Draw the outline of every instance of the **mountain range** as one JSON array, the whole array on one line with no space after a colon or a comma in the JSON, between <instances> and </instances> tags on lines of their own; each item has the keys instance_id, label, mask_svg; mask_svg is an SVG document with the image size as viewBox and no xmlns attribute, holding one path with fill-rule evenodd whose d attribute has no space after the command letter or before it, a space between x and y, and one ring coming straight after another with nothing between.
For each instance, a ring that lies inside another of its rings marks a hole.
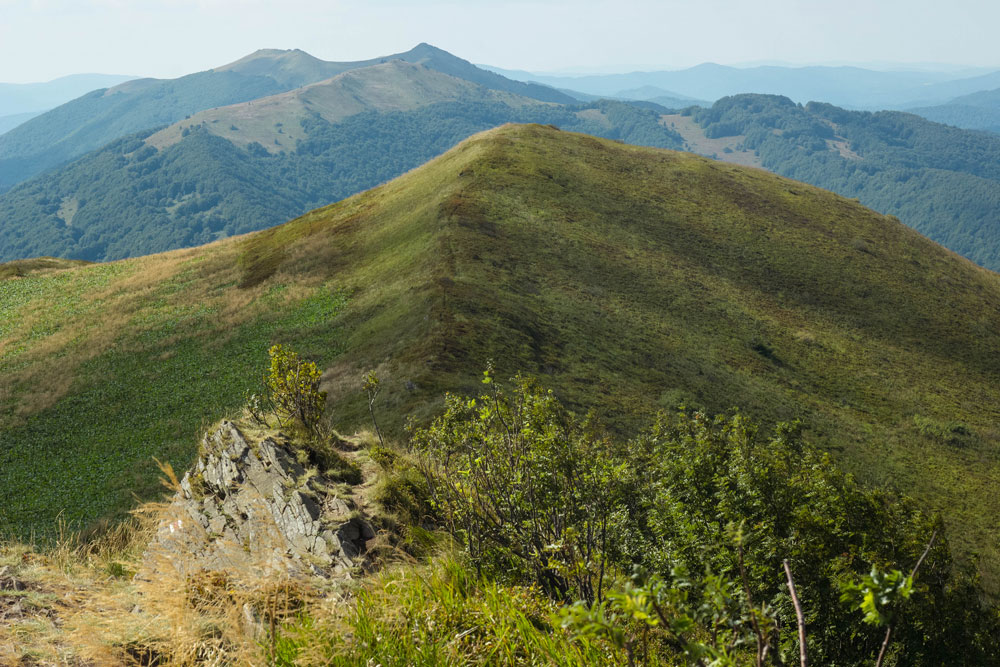
<instances>
[{"instance_id":1,"label":"mountain range","mask_svg":"<svg viewBox=\"0 0 1000 667\"><path fill-rule=\"evenodd\" d=\"M30 113L39 113L68 102L95 89L117 85L135 78L134 76L97 74L74 74L43 83L0 83L0 117Z\"/></svg>"},{"instance_id":2,"label":"mountain range","mask_svg":"<svg viewBox=\"0 0 1000 667\"><path fill-rule=\"evenodd\" d=\"M764 168L829 189L898 218L934 240L988 268L1000 269L1000 230L996 222L1000 174L990 166L1000 163L1000 139L992 135L949 128L907 113L850 111L819 102L802 107L781 96L745 95L724 98L710 107L689 106L674 113L652 101L602 101L562 104L511 91L534 93L431 47L420 46L407 57L465 71L463 79L408 60L386 58L289 91L199 112L175 123L122 138L0 195L0 260L49 255L91 260L108 260L194 245L270 226L392 178L428 160L473 133L507 122L536 122L648 146L686 149L723 160ZM290 86L343 67L291 52L260 52L231 65L224 73L241 76L271 71L281 86ZM648 88L631 92L643 96L662 91Z\"/></svg>"},{"instance_id":3,"label":"mountain range","mask_svg":"<svg viewBox=\"0 0 1000 667\"><path fill-rule=\"evenodd\" d=\"M909 111L935 122L942 123L966 129L974 129L987 131L1000 134L1000 88L992 90L986 90L958 97L942 105L909 109Z\"/></svg>"},{"instance_id":4,"label":"mountain range","mask_svg":"<svg viewBox=\"0 0 1000 667\"><path fill-rule=\"evenodd\" d=\"M468 79L496 82L498 75L473 72L463 79L401 59L385 59L291 91L200 112L167 127L122 138L0 195L0 260L51 254L91 260L108 260L193 245L270 226L392 178L419 165L473 133L507 122L540 122L640 144L679 148L681 136L661 124L656 104L608 102L561 104L535 99L506 90L535 91L522 85L502 81L491 89ZM235 63L235 69L257 73L279 61L282 85L291 85L316 75L313 67L330 65L307 59L300 51L254 57ZM429 62L464 63L430 48L415 52Z\"/></svg>"},{"instance_id":5,"label":"mountain range","mask_svg":"<svg viewBox=\"0 0 1000 667\"><path fill-rule=\"evenodd\" d=\"M747 93L783 95L799 103L822 101L847 108L867 110L902 109L943 104L959 96L1000 87L1000 72L976 73L970 77L965 71L880 71L855 67L812 66L808 67L761 66L741 68L706 63L688 69L599 75L557 76L496 68L489 68L508 77L599 96L627 97L630 91L652 87L665 90L670 98L690 98L714 101L723 97Z\"/></svg>"},{"instance_id":6,"label":"mountain range","mask_svg":"<svg viewBox=\"0 0 1000 667\"><path fill-rule=\"evenodd\" d=\"M481 69L425 43L405 52L367 61L347 62L326 62L300 51L261 50L228 65L170 80L139 79L105 89L96 90L30 120L0 136L0 192L44 171L129 134L176 122L205 109L234 104L284 92L356 69L391 60L404 60L494 88L548 101L570 102L574 99L539 84L512 81Z\"/></svg>"},{"instance_id":7,"label":"mountain range","mask_svg":"<svg viewBox=\"0 0 1000 667\"><path fill-rule=\"evenodd\" d=\"M136 77L115 75L89 74L69 75L46 83L13 84L0 82L0 135L5 133L52 108L70 101L95 89L119 84Z\"/></svg>"}]
</instances>

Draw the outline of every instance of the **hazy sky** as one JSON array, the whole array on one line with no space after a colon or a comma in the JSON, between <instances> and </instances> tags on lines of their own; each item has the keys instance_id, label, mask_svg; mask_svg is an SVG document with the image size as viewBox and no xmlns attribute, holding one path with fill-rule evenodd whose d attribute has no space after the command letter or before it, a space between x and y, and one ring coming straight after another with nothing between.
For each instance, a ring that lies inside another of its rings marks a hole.
<instances>
[{"instance_id":1,"label":"hazy sky","mask_svg":"<svg viewBox=\"0 0 1000 667\"><path fill-rule=\"evenodd\" d=\"M986 66L1000 66L996 30L1000 22L1000 4L983 0L612 0L536 1L485 0L0 0L0 82L41 81L72 73L91 72L172 77L225 64L259 48L300 48L326 60L357 60L406 50L424 40L471 61L515 69L552 70L580 66L599 68L626 65L677 69L708 61L729 64L774 60L796 63L893 61L898 62L938 62Z\"/></svg>"}]
</instances>

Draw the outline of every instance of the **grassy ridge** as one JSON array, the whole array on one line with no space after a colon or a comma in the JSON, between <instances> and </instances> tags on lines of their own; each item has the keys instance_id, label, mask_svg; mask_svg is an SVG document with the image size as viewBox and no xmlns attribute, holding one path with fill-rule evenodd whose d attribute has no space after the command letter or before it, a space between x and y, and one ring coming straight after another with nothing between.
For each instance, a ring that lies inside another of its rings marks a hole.
<instances>
[{"instance_id":1,"label":"grassy ridge","mask_svg":"<svg viewBox=\"0 0 1000 667\"><path fill-rule=\"evenodd\" d=\"M736 405L765 422L803 416L810 436L866 481L886 481L943 511L963 552L980 552L988 583L995 586L1000 559L995 546L1000 505L993 491L1000 480L997 421L1000 398L1000 279L891 220L833 194L762 172L662 150L639 148L538 126L510 126L469 139L442 157L383 186L274 229L196 249L0 284L0 304L17 324L1 334L0 365L5 391L0 476L4 521L20 531L43 527L71 500L87 497L76 517L84 521L128 506L127 488L152 489L148 455L167 456L180 468L192 453L199 419L235 406L258 371L266 342L280 340L322 363L337 426L352 429L368 418L359 391L360 372L375 367L384 379L383 418L395 431L408 413L422 418L435 410L443 390L470 391L487 359L495 358L500 376L520 370L541 374L575 408L597 407L611 425L627 433L640 425L649 411L687 401L717 411ZM83 297L55 327L41 315L55 294L77 289ZM61 463L46 467L45 489L68 488L67 497L36 501L39 451ZM101 449L101 476L126 482L71 482ZM181 406L147 414L148 434L132 418L176 396ZM71 441L52 445L57 433L75 433ZM136 396L151 391L162 398L145 403ZM107 377L121 387L108 399ZM80 414L95 424L80 432Z\"/></svg>"}]
</instances>

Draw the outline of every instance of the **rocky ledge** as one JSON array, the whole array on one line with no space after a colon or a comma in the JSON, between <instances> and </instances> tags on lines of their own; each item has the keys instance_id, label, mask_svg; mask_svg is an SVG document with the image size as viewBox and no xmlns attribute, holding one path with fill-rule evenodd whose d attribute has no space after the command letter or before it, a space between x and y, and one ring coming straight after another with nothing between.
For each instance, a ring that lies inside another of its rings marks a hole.
<instances>
[{"instance_id":1,"label":"rocky ledge","mask_svg":"<svg viewBox=\"0 0 1000 667\"><path fill-rule=\"evenodd\" d=\"M146 554L145 566L139 576L145 578L169 568L184 576L205 570L257 576L279 574L349 578L363 562L376 532L346 494L336 495L337 485L306 464L290 439L279 433L264 434L259 438L247 438L235 424L226 420L204 437L197 465L185 475Z\"/></svg>"}]
</instances>

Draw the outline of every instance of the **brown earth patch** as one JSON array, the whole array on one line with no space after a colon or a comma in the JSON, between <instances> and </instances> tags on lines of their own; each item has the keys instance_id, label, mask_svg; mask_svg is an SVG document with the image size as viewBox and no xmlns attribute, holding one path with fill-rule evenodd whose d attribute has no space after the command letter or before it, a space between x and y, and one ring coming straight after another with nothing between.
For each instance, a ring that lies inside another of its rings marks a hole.
<instances>
[{"instance_id":1,"label":"brown earth patch","mask_svg":"<svg viewBox=\"0 0 1000 667\"><path fill-rule=\"evenodd\" d=\"M738 135L711 139L706 137L702 128L695 122L691 116L684 116L680 114L670 114L661 116L660 124L674 130L680 134L684 140L686 150L726 162L745 166L762 167L760 159L755 152L744 148L745 135Z\"/></svg>"}]
</instances>

